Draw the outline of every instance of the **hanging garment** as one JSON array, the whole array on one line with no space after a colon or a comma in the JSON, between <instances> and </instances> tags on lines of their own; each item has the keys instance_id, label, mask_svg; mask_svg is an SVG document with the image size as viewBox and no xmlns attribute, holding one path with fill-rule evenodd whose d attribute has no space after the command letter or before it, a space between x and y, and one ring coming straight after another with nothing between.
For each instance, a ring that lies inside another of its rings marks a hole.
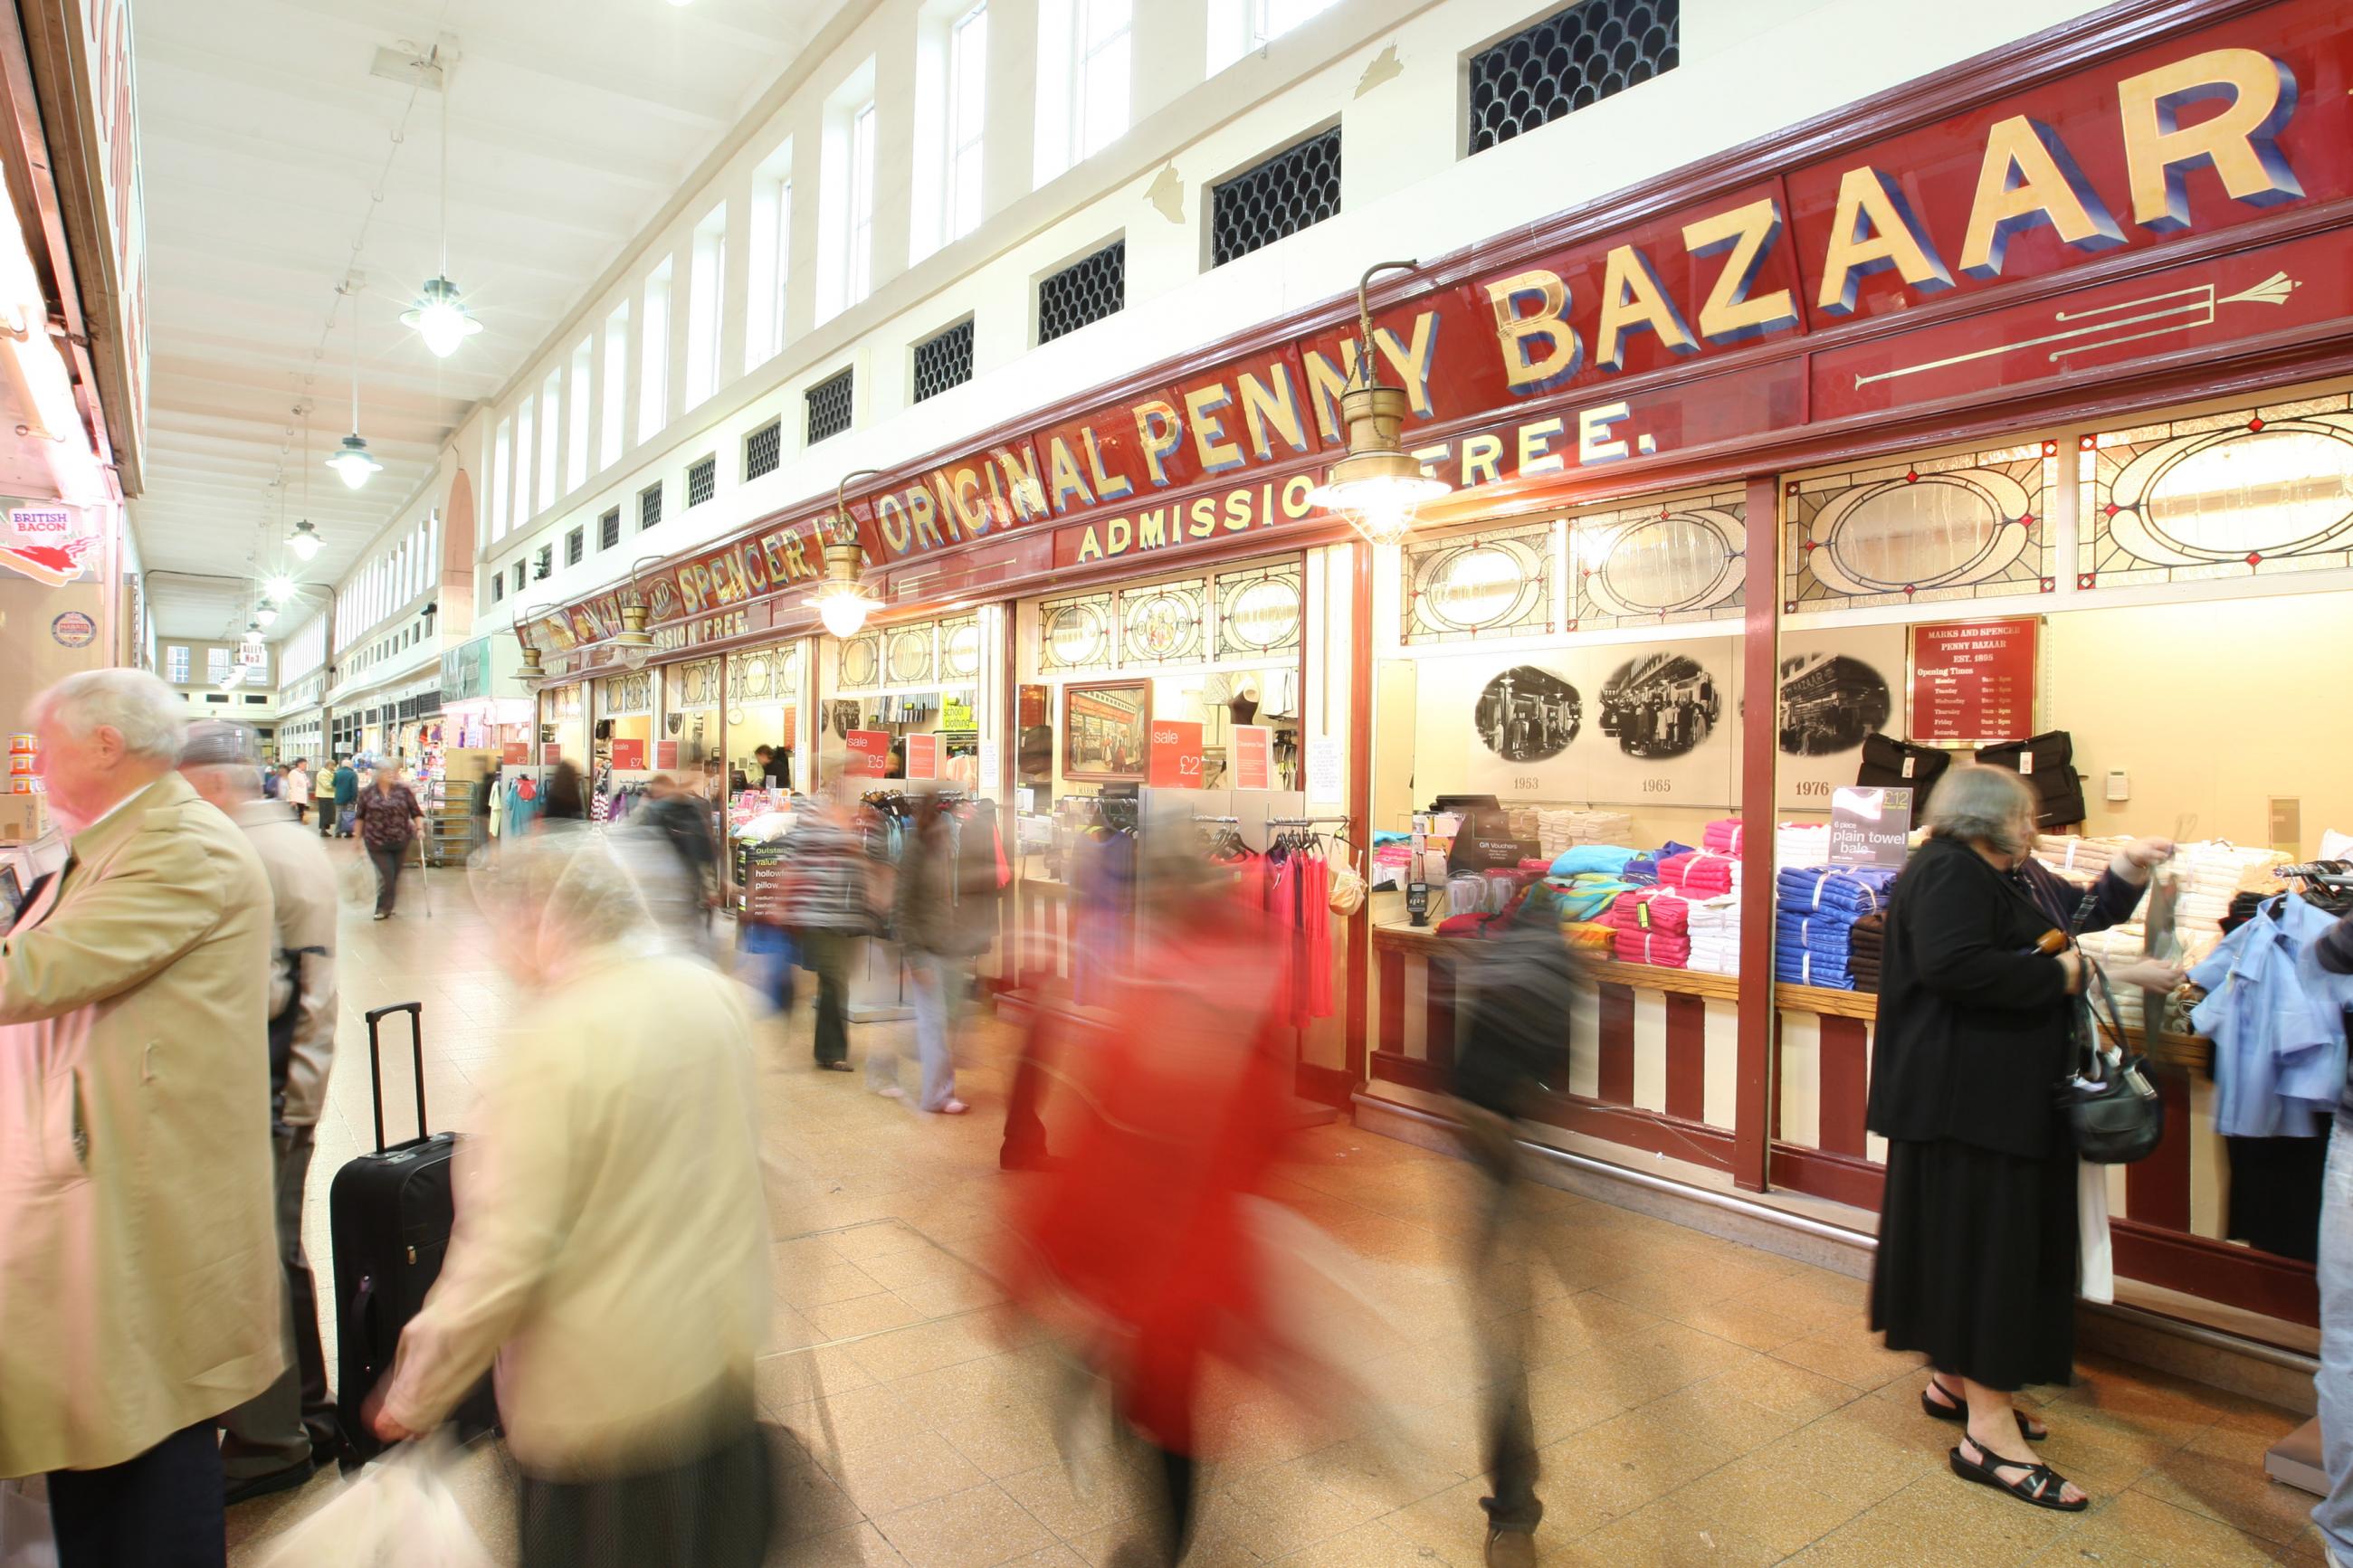
<instances>
[{"instance_id":1,"label":"hanging garment","mask_svg":"<svg viewBox=\"0 0 2353 1568\"><path fill-rule=\"evenodd\" d=\"M2294 893L2265 901L2261 915L2231 932L2211 956L2189 971L2189 978L2209 993L2191 1013L2192 1026L2213 1042L2215 1081L2214 1126L2225 1137L2313 1136L2324 1131L2344 1091L2346 1048L2341 1010L2353 1004L2353 976L2332 976L2301 961L2306 949L2337 921Z\"/></svg>"},{"instance_id":2,"label":"hanging garment","mask_svg":"<svg viewBox=\"0 0 2353 1568\"><path fill-rule=\"evenodd\" d=\"M1930 791L1951 764L1954 753L1943 749L1915 744L1877 732L1865 736L1857 779L1858 787L1906 787L1912 789L1911 826L1919 826Z\"/></svg>"},{"instance_id":3,"label":"hanging garment","mask_svg":"<svg viewBox=\"0 0 2353 1568\"><path fill-rule=\"evenodd\" d=\"M2086 816L2081 779L2073 764L2071 734L2064 731L2052 731L2028 739L1981 749L1977 754L1978 763L2008 768L2024 778L2037 797L2037 824L2045 826L2081 823Z\"/></svg>"}]
</instances>

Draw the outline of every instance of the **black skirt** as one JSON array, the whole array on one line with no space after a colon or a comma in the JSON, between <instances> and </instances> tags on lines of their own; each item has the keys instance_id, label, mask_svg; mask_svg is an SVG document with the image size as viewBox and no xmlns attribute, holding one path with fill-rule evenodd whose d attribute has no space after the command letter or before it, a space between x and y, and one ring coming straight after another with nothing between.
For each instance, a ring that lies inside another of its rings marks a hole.
<instances>
[{"instance_id":1,"label":"black skirt","mask_svg":"<svg viewBox=\"0 0 2353 1568\"><path fill-rule=\"evenodd\" d=\"M2077 1158L2063 1135L2051 1157L2027 1160L1951 1141L1891 1142L1871 1300L1872 1322L1891 1350L1923 1352L1936 1369L2000 1390L2071 1381L2078 1267Z\"/></svg>"},{"instance_id":2,"label":"black skirt","mask_svg":"<svg viewBox=\"0 0 2353 1568\"><path fill-rule=\"evenodd\" d=\"M522 1568L642 1568L658 1563L669 1568L761 1568L776 1524L776 1468L766 1430L747 1420L710 1452L631 1475L587 1480L558 1480L521 1474L518 1489L518 1522Z\"/></svg>"}]
</instances>

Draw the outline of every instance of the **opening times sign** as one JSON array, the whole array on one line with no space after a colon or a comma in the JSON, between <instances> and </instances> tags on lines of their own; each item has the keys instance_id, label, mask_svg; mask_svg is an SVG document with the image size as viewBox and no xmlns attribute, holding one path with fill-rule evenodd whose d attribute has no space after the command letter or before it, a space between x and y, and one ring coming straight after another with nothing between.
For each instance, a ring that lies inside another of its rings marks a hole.
<instances>
[{"instance_id":1,"label":"opening times sign","mask_svg":"<svg viewBox=\"0 0 2353 1568\"><path fill-rule=\"evenodd\" d=\"M2033 733L2039 618L2032 616L1915 626L1911 631L1910 683L1910 739L1918 743L1957 743L1975 745L2027 739Z\"/></svg>"}]
</instances>

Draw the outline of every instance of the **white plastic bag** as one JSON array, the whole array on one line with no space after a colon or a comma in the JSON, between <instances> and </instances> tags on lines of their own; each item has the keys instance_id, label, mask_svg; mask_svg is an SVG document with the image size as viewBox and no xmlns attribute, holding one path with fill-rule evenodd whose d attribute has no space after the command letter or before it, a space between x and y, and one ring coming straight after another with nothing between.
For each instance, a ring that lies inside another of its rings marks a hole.
<instances>
[{"instance_id":1,"label":"white plastic bag","mask_svg":"<svg viewBox=\"0 0 2353 1568\"><path fill-rule=\"evenodd\" d=\"M444 1435L402 1446L389 1457L367 1465L327 1503L276 1542L262 1568L497 1568L494 1561L467 1521L446 1479L457 1458L454 1443Z\"/></svg>"},{"instance_id":2,"label":"white plastic bag","mask_svg":"<svg viewBox=\"0 0 2353 1568\"><path fill-rule=\"evenodd\" d=\"M0 1568L57 1568L58 1556L51 1532L44 1484L37 1477L21 1480L0 1480Z\"/></svg>"},{"instance_id":3,"label":"white plastic bag","mask_svg":"<svg viewBox=\"0 0 2353 1568\"><path fill-rule=\"evenodd\" d=\"M2109 1222L2107 1180L2108 1167L2079 1160L2078 1216L2079 1220L2079 1294L2086 1300L2106 1304L2115 1301L2115 1279Z\"/></svg>"}]
</instances>

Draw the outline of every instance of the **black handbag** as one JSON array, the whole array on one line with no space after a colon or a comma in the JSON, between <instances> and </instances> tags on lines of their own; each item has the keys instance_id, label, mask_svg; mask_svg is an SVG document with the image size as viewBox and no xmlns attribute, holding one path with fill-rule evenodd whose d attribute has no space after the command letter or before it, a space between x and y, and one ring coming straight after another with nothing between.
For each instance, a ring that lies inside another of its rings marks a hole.
<instances>
[{"instance_id":1,"label":"black handbag","mask_svg":"<svg viewBox=\"0 0 2353 1568\"><path fill-rule=\"evenodd\" d=\"M2068 1116L2073 1142L2081 1159L2094 1164L2127 1164L2145 1159L2159 1146L2165 1131L2163 1101L2149 1076L2147 1057L2127 1048L2113 992L2103 968L2078 949L2084 965L2084 987L2073 1010L2080 1066L2075 1074L2061 1086L2061 1100ZM2103 1020L2092 1001L2095 992L2106 1006ZM2092 901L2087 897L2073 923L2079 926ZM2104 1025L2114 1040L2113 1047L2099 1038Z\"/></svg>"}]
</instances>

